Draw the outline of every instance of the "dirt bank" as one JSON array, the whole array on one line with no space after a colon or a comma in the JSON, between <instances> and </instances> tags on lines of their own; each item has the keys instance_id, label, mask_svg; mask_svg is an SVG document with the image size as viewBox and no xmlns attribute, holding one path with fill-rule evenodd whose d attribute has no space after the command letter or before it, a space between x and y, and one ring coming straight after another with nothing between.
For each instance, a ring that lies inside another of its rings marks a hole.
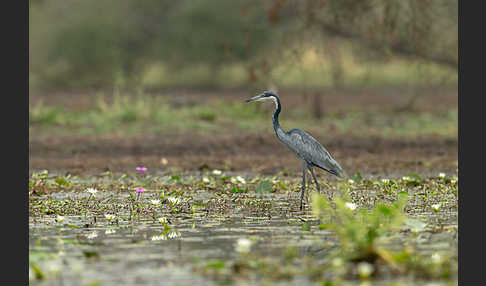
<instances>
[{"instance_id":1,"label":"dirt bank","mask_svg":"<svg viewBox=\"0 0 486 286\"><path fill-rule=\"evenodd\" d=\"M168 134L164 136L119 137L111 135L101 136L71 136L67 137L49 136L37 136L30 138L30 169L64 170L74 173L93 173L106 170L116 171L133 171L136 166L143 165L155 170L163 170L174 166L186 170L196 170L206 167L237 171L251 171L269 174L281 171L298 172L300 167L299 160L271 134L257 135L253 134L229 135L214 135ZM342 135L328 139L316 136L350 174L358 171L364 174L388 176L398 175L414 172L435 175L439 172L456 173L458 155L456 140L431 137L413 140L406 140L375 138L358 138ZM163 158L167 159L167 164L163 164Z\"/></svg>"}]
</instances>

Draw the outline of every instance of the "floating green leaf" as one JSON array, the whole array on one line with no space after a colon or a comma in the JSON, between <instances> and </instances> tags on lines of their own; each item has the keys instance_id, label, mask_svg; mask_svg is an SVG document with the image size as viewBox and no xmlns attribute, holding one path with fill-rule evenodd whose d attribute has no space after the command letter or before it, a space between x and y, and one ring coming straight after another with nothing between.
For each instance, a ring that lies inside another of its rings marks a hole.
<instances>
[{"instance_id":1,"label":"floating green leaf","mask_svg":"<svg viewBox=\"0 0 486 286\"><path fill-rule=\"evenodd\" d=\"M353 181L357 183L360 183L363 178L362 177L360 173L361 172L356 172L352 178Z\"/></svg>"},{"instance_id":2,"label":"floating green leaf","mask_svg":"<svg viewBox=\"0 0 486 286\"><path fill-rule=\"evenodd\" d=\"M244 189L236 187L233 187L231 190L232 193L247 193L248 191L248 189Z\"/></svg>"},{"instance_id":3,"label":"floating green leaf","mask_svg":"<svg viewBox=\"0 0 486 286\"><path fill-rule=\"evenodd\" d=\"M224 262L220 260L212 260L208 262L205 267L209 269L220 269L224 268Z\"/></svg>"},{"instance_id":4,"label":"floating green leaf","mask_svg":"<svg viewBox=\"0 0 486 286\"><path fill-rule=\"evenodd\" d=\"M56 184L63 186L69 186L69 182L64 178L60 177L57 177L55 180Z\"/></svg>"},{"instance_id":5,"label":"floating green leaf","mask_svg":"<svg viewBox=\"0 0 486 286\"><path fill-rule=\"evenodd\" d=\"M270 193L272 190L272 182L271 184L270 180L266 179L258 184L255 190L255 192L260 193Z\"/></svg>"},{"instance_id":6,"label":"floating green leaf","mask_svg":"<svg viewBox=\"0 0 486 286\"><path fill-rule=\"evenodd\" d=\"M311 229L311 224L309 222L306 222L302 223L302 230L306 231L310 231Z\"/></svg>"}]
</instances>

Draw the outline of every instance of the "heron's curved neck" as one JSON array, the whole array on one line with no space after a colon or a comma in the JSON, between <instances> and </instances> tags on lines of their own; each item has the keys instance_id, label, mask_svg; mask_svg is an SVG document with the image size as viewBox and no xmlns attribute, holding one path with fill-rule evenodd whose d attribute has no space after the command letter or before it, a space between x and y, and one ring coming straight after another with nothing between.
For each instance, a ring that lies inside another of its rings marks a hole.
<instances>
[{"instance_id":1,"label":"heron's curved neck","mask_svg":"<svg viewBox=\"0 0 486 286\"><path fill-rule=\"evenodd\" d=\"M281 111L281 106L279 98L275 96L274 98L276 106L276 108L273 114L273 123L274 129L278 136L278 130L282 130L283 131L280 126L278 119L279 114Z\"/></svg>"}]
</instances>

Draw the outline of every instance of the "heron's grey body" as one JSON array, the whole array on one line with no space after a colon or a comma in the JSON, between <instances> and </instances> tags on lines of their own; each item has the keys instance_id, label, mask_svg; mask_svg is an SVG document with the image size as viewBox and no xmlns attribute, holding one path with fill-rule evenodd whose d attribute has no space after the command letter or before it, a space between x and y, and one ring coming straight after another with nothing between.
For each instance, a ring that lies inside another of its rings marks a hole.
<instances>
[{"instance_id":1,"label":"heron's grey body","mask_svg":"<svg viewBox=\"0 0 486 286\"><path fill-rule=\"evenodd\" d=\"M334 159L329 153L317 140L307 133L299 129L293 129L287 132L284 131L280 128L276 133L281 142L288 146L295 154L309 165L309 167L317 167L329 172L330 173L337 176L341 176L343 171L341 166Z\"/></svg>"},{"instance_id":2,"label":"heron's grey body","mask_svg":"<svg viewBox=\"0 0 486 286\"><path fill-rule=\"evenodd\" d=\"M342 177L344 173L342 168L340 165L331 155L317 140L307 133L299 129L293 129L287 132L281 128L278 120L278 116L281 111L281 106L280 101L276 94L270 91L265 91L264 93L247 100L247 102L253 101L272 100L275 102L276 108L273 115L273 125L277 138L298 156L302 160L303 180L300 207L302 210L302 203L304 195L306 182L305 178L307 169L309 170L316 184L317 191L320 191L320 187L312 167L317 167L339 177Z\"/></svg>"}]
</instances>

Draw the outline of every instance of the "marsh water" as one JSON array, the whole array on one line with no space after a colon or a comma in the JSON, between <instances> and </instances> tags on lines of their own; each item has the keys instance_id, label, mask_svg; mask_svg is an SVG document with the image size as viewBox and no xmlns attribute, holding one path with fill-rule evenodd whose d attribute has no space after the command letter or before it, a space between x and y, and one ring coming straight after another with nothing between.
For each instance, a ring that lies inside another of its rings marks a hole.
<instances>
[{"instance_id":1,"label":"marsh water","mask_svg":"<svg viewBox=\"0 0 486 286\"><path fill-rule=\"evenodd\" d=\"M173 212L161 208L157 214L127 219L130 215L127 206L131 194L108 179L72 179L70 183L86 185L102 183L118 190L99 192L91 202L88 192L76 190L64 190L36 196L36 206L43 207L42 202L50 200L61 203L65 201L71 203L85 201L93 209L105 210L104 205L121 206L116 213L117 221L111 221L100 212L87 210L81 215L29 215L29 260L39 271L29 270L30 285L222 285L252 285L269 283L273 285L316 285L311 275L297 274L284 279L262 280L256 275L249 274L228 279L228 265L237 260L267 259L277 261L292 252L301 257L309 256L319 262L328 259L327 254L337 246L337 238L331 231L317 227L319 223L312 215L309 204L303 212L298 209L299 192L243 193L224 194L196 186L189 194L181 195L181 201L188 195L193 205L205 203L207 207L190 211ZM425 225L439 225L444 229L457 229L457 210L444 209L437 213L420 211L414 212L410 215L425 222L422 230L415 232L401 232L391 235L386 248L399 249L405 245L413 245L417 252L428 255L457 251L457 231L427 231ZM160 190L148 190L142 195L149 205L150 198L158 198ZM167 218L167 224L163 224L158 220L161 216ZM225 202L219 204L206 203L218 199ZM386 285L387 279L373 283Z\"/></svg>"},{"instance_id":2,"label":"marsh water","mask_svg":"<svg viewBox=\"0 0 486 286\"><path fill-rule=\"evenodd\" d=\"M259 284L284 285L313 285L317 283L311 273L300 272L286 277L262 278L250 272L234 276L235 261L247 261L251 264L272 261L278 265L286 256L311 257L313 262L329 260L328 255L339 244L335 234L328 230L319 228L319 222L312 214L312 209L308 200L304 211L299 210L299 178L292 177L283 183L288 185L287 191L257 192L251 186L251 191L228 187L224 181L234 181L236 174L229 173L220 175L199 174L177 177L177 182L168 173L145 177L148 190L140 195L148 211L139 214L129 207L136 202L132 190L137 181L134 176L93 176L82 178L73 177L66 179L68 183L59 180L63 175L50 173L45 179L32 180L32 184L42 182L48 191L30 195L29 237L30 285L251 285ZM387 242L387 249L398 250L407 245L412 245L415 250L425 255L449 254L457 251L457 199L455 194L439 193L434 195L446 206L449 200L450 208L443 207L437 212L421 207L428 198L423 196L419 187L408 191L414 198L410 203L412 208L408 215L424 223L413 226L417 231L404 231L391 234ZM180 209L172 207L166 202L156 207L151 206L151 201L165 195L179 198ZM85 190L89 186L96 186L100 191L93 196ZM372 282L385 285L389 282L386 277ZM359 192L368 199L377 193L372 191L365 193ZM250 183L251 174L245 174L247 187ZM106 213L114 214L117 219L113 220L106 217ZM410 284L417 285L418 281L412 279ZM167 221L161 224L160 217Z\"/></svg>"}]
</instances>

